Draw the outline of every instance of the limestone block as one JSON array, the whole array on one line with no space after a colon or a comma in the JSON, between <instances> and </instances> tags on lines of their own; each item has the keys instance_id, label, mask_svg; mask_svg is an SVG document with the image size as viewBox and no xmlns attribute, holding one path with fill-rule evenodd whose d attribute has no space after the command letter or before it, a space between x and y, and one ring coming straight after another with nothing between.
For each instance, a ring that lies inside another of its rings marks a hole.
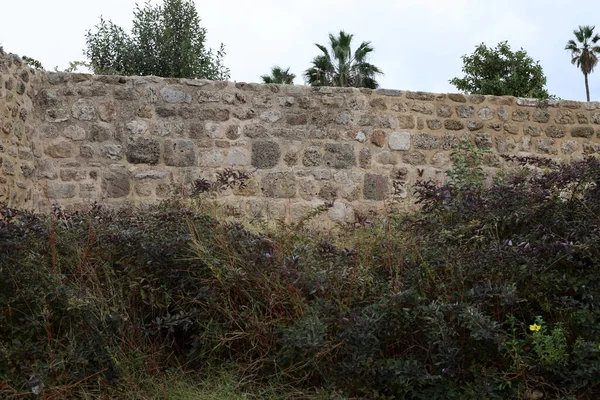
<instances>
[{"instance_id":1,"label":"limestone block","mask_svg":"<svg viewBox=\"0 0 600 400\"><path fill-rule=\"evenodd\" d=\"M279 171L277 172L272 172L263 177L261 181L261 189L264 196L270 198L295 198L297 189L296 184L296 178L292 172L283 172Z\"/></svg>"},{"instance_id":2,"label":"limestone block","mask_svg":"<svg viewBox=\"0 0 600 400\"><path fill-rule=\"evenodd\" d=\"M364 174L363 193L364 199L371 200L376 200L380 201L386 199L388 195L389 191L389 180L386 176L369 173Z\"/></svg>"},{"instance_id":3,"label":"limestone block","mask_svg":"<svg viewBox=\"0 0 600 400\"><path fill-rule=\"evenodd\" d=\"M190 140L180 139L170 139L164 141L164 161L166 166L185 167L195 166L196 162L196 156L194 142Z\"/></svg>"},{"instance_id":4,"label":"limestone block","mask_svg":"<svg viewBox=\"0 0 600 400\"><path fill-rule=\"evenodd\" d=\"M405 151L410 149L411 143L411 136L409 132L391 132L388 142L388 145L391 150L401 151Z\"/></svg>"},{"instance_id":5,"label":"limestone block","mask_svg":"<svg viewBox=\"0 0 600 400\"><path fill-rule=\"evenodd\" d=\"M356 156L354 152L354 147L352 144L332 143L325 143L325 154L323 159L325 164L330 167L335 169L350 168L356 165Z\"/></svg>"},{"instance_id":6,"label":"limestone block","mask_svg":"<svg viewBox=\"0 0 600 400\"><path fill-rule=\"evenodd\" d=\"M148 164L153 165L158 164L160 157L160 142L153 138L140 137L136 138L131 138L128 143L126 153L127 161L133 164Z\"/></svg>"},{"instance_id":7,"label":"limestone block","mask_svg":"<svg viewBox=\"0 0 600 400\"><path fill-rule=\"evenodd\" d=\"M266 169L275 167L279 162L281 155L281 150L279 144L274 141L259 140L252 143L251 165L257 168Z\"/></svg>"},{"instance_id":8,"label":"limestone block","mask_svg":"<svg viewBox=\"0 0 600 400\"><path fill-rule=\"evenodd\" d=\"M64 199L71 198L75 197L76 193L76 185L72 183L61 183L51 182L47 184L46 193L49 199Z\"/></svg>"},{"instance_id":9,"label":"limestone block","mask_svg":"<svg viewBox=\"0 0 600 400\"><path fill-rule=\"evenodd\" d=\"M127 171L119 170L115 170L111 171L106 171L102 179L102 190L105 195L110 198L119 198L128 196L130 192L131 186L129 178L129 174Z\"/></svg>"}]
</instances>

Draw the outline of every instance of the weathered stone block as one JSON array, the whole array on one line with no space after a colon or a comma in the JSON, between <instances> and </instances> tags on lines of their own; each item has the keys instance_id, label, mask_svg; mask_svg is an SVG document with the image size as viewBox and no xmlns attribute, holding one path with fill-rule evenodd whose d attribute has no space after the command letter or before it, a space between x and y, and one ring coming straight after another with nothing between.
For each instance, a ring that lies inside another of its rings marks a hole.
<instances>
[{"instance_id":1,"label":"weathered stone block","mask_svg":"<svg viewBox=\"0 0 600 400\"><path fill-rule=\"evenodd\" d=\"M123 157L123 149L121 145L113 144L107 144L102 147L102 153L103 157L113 160L121 160Z\"/></svg>"},{"instance_id":2,"label":"weathered stone block","mask_svg":"<svg viewBox=\"0 0 600 400\"><path fill-rule=\"evenodd\" d=\"M281 155L281 151L280 147L278 143L273 141L267 141L259 140L252 143L251 165L257 168L266 169L275 167L279 162Z\"/></svg>"},{"instance_id":3,"label":"weathered stone block","mask_svg":"<svg viewBox=\"0 0 600 400\"><path fill-rule=\"evenodd\" d=\"M97 116L96 115L96 110L93 102L89 100L83 99L78 99L73 105L71 111L74 118L79 120L86 121L91 121L96 120Z\"/></svg>"},{"instance_id":4,"label":"weathered stone block","mask_svg":"<svg viewBox=\"0 0 600 400\"><path fill-rule=\"evenodd\" d=\"M429 115L433 114L435 111L435 107L432 103L415 102L411 108L411 110L420 113L424 114Z\"/></svg>"},{"instance_id":5,"label":"weathered stone block","mask_svg":"<svg viewBox=\"0 0 600 400\"><path fill-rule=\"evenodd\" d=\"M594 130L592 127L586 126L583 126L579 127L572 127L571 130L571 136L574 137L591 138L594 134Z\"/></svg>"},{"instance_id":6,"label":"weathered stone block","mask_svg":"<svg viewBox=\"0 0 600 400\"><path fill-rule=\"evenodd\" d=\"M551 138L561 138L565 136L566 136L566 131L565 127L552 125L547 127L546 128L546 136L550 137Z\"/></svg>"},{"instance_id":7,"label":"weathered stone block","mask_svg":"<svg viewBox=\"0 0 600 400\"><path fill-rule=\"evenodd\" d=\"M227 158L227 164L233 166L244 166L248 165L248 156L245 151L239 148L234 148L228 153Z\"/></svg>"},{"instance_id":8,"label":"weathered stone block","mask_svg":"<svg viewBox=\"0 0 600 400\"><path fill-rule=\"evenodd\" d=\"M410 149L411 143L411 134L408 132L392 132L389 137L388 144L391 150L401 151L405 151Z\"/></svg>"},{"instance_id":9,"label":"weathered stone block","mask_svg":"<svg viewBox=\"0 0 600 400\"><path fill-rule=\"evenodd\" d=\"M512 120L518 122L520 122L529 121L530 117L530 111L528 110L521 109L517 109L513 111L512 116Z\"/></svg>"},{"instance_id":10,"label":"weathered stone block","mask_svg":"<svg viewBox=\"0 0 600 400\"><path fill-rule=\"evenodd\" d=\"M414 129L415 125L415 117L411 115L399 115L397 121L398 119L398 125L397 123L398 128L403 129ZM394 129L394 128L390 126L390 128Z\"/></svg>"},{"instance_id":11,"label":"weathered stone block","mask_svg":"<svg viewBox=\"0 0 600 400\"><path fill-rule=\"evenodd\" d=\"M493 119L494 115L494 110L488 106L483 106L478 112L479 118L483 121L489 120Z\"/></svg>"},{"instance_id":12,"label":"weathered stone block","mask_svg":"<svg viewBox=\"0 0 600 400\"><path fill-rule=\"evenodd\" d=\"M132 135L140 135L146 133L148 130L148 124L144 121L139 120L135 120L130 122L129 122L125 125L128 132Z\"/></svg>"},{"instance_id":13,"label":"weathered stone block","mask_svg":"<svg viewBox=\"0 0 600 400\"><path fill-rule=\"evenodd\" d=\"M444 133L441 139L441 144L440 148L444 150L449 150L457 148L459 145L459 135L452 133Z\"/></svg>"},{"instance_id":14,"label":"weathered stone block","mask_svg":"<svg viewBox=\"0 0 600 400\"><path fill-rule=\"evenodd\" d=\"M60 108L56 108L58 109L50 109L46 110L45 120L48 122L55 122L55 123L68 121L70 119L70 115L68 111L64 109Z\"/></svg>"},{"instance_id":15,"label":"weathered stone block","mask_svg":"<svg viewBox=\"0 0 600 400\"><path fill-rule=\"evenodd\" d=\"M189 118L196 118L200 120L206 120L219 121L223 122L229 120L230 116L230 112L228 109L220 108L216 108L214 109L201 109L196 112L192 112Z\"/></svg>"},{"instance_id":16,"label":"weathered stone block","mask_svg":"<svg viewBox=\"0 0 600 400\"><path fill-rule=\"evenodd\" d=\"M577 112L576 116L577 120L577 123L582 124L587 124L589 123L589 119L586 113L584 112Z\"/></svg>"},{"instance_id":17,"label":"weathered stone block","mask_svg":"<svg viewBox=\"0 0 600 400\"><path fill-rule=\"evenodd\" d=\"M93 158L94 154L94 150L92 146L90 145L83 145L81 146L80 147L80 156L84 158Z\"/></svg>"},{"instance_id":18,"label":"weathered stone block","mask_svg":"<svg viewBox=\"0 0 600 400\"><path fill-rule=\"evenodd\" d=\"M468 97L469 102L473 104L480 104L484 102L485 100L485 96L483 95L474 94L469 96Z\"/></svg>"},{"instance_id":19,"label":"weathered stone block","mask_svg":"<svg viewBox=\"0 0 600 400\"><path fill-rule=\"evenodd\" d=\"M383 147L385 143L386 135L384 131L378 130L371 133L370 139L371 143L379 147Z\"/></svg>"},{"instance_id":20,"label":"weathered stone block","mask_svg":"<svg viewBox=\"0 0 600 400\"><path fill-rule=\"evenodd\" d=\"M71 198L75 197L76 193L76 185L72 183L64 183L50 182L47 186L47 193L48 198L53 199L64 199Z\"/></svg>"},{"instance_id":21,"label":"weathered stone block","mask_svg":"<svg viewBox=\"0 0 600 400\"><path fill-rule=\"evenodd\" d=\"M113 101L107 101L99 103L98 115L100 120L104 122L108 122L109 123L114 121L116 117L117 112L115 104Z\"/></svg>"},{"instance_id":22,"label":"weathered stone block","mask_svg":"<svg viewBox=\"0 0 600 400\"><path fill-rule=\"evenodd\" d=\"M503 124L504 131L510 134L516 135L520 133L520 125L516 124L504 123L506 124Z\"/></svg>"},{"instance_id":23,"label":"weathered stone block","mask_svg":"<svg viewBox=\"0 0 600 400\"><path fill-rule=\"evenodd\" d=\"M224 162L225 164L225 156L223 150L211 150L207 151L201 151L198 156L198 165L202 167L221 167Z\"/></svg>"},{"instance_id":24,"label":"weathered stone block","mask_svg":"<svg viewBox=\"0 0 600 400\"><path fill-rule=\"evenodd\" d=\"M63 132L63 136L68 138L74 141L81 141L85 139L86 138L86 134L85 130L81 127L80 126L72 125L73 126L68 126Z\"/></svg>"},{"instance_id":25,"label":"weathered stone block","mask_svg":"<svg viewBox=\"0 0 600 400\"><path fill-rule=\"evenodd\" d=\"M478 148L483 149L491 149L493 146L492 138L491 134L481 132L483 133L477 133L475 136L475 143Z\"/></svg>"},{"instance_id":26,"label":"weathered stone block","mask_svg":"<svg viewBox=\"0 0 600 400\"><path fill-rule=\"evenodd\" d=\"M376 93L380 95L389 96L398 97L402 96L402 91L398 90L384 89L379 88L375 90Z\"/></svg>"},{"instance_id":27,"label":"weathered stone block","mask_svg":"<svg viewBox=\"0 0 600 400\"><path fill-rule=\"evenodd\" d=\"M194 142L190 140L180 139L170 139L164 141L164 161L166 166L185 167L195 166L196 162L196 156Z\"/></svg>"},{"instance_id":28,"label":"weathered stone block","mask_svg":"<svg viewBox=\"0 0 600 400\"><path fill-rule=\"evenodd\" d=\"M404 153L402 158L404 163L414 165L421 165L426 164L426 158L424 154L420 152L417 151L415 152Z\"/></svg>"},{"instance_id":29,"label":"weathered stone block","mask_svg":"<svg viewBox=\"0 0 600 400\"><path fill-rule=\"evenodd\" d=\"M309 148L304 151L303 159L302 157L302 162L305 167L309 167L320 166L322 162L322 155L319 149L317 148Z\"/></svg>"},{"instance_id":30,"label":"weathered stone block","mask_svg":"<svg viewBox=\"0 0 600 400\"><path fill-rule=\"evenodd\" d=\"M345 168L350 168L356 165L356 156L354 152L354 147L352 144L330 143L326 143L325 148L324 163L330 167L338 169Z\"/></svg>"},{"instance_id":31,"label":"weathered stone block","mask_svg":"<svg viewBox=\"0 0 600 400\"><path fill-rule=\"evenodd\" d=\"M475 111L473 106L469 106L463 105L462 106L458 106L456 107L456 111L457 115L461 118L470 118L474 115L474 111Z\"/></svg>"},{"instance_id":32,"label":"weathered stone block","mask_svg":"<svg viewBox=\"0 0 600 400\"><path fill-rule=\"evenodd\" d=\"M274 123L278 121L282 118L282 116L281 112L273 110L268 110L261 113L260 118L262 121L270 123Z\"/></svg>"},{"instance_id":33,"label":"weathered stone block","mask_svg":"<svg viewBox=\"0 0 600 400\"><path fill-rule=\"evenodd\" d=\"M359 166L364 169L369 169L371 166L371 162L372 158L371 151L370 149L365 147L360 150L359 155Z\"/></svg>"},{"instance_id":34,"label":"weathered stone block","mask_svg":"<svg viewBox=\"0 0 600 400\"><path fill-rule=\"evenodd\" d=\"M328 200L330 201L335 200L338 196L338 188L334 185L328 182L325 182L322 186L320 190L319 189L318 197L324 200Z\"/></svg>"},{"instance_id":35,"label":"weathered stone block","mask_svg":"<svg viewBox=\"0 0 600 400\"><path fill-rule=\"evenodd\" d=\"M102 125L94 124L89 127L89 140L93 142L103 142L112 139L112 134L111 130L107 127Z\"/></svg>"},{"instance_id":36,"label":"weathered stone block","mask_svg":"<svg viewBox=\"0 0 600 400\"><path fill-rule=\"evenodd\" d=\"M396 154L391 152L385 151L384 151L377 154L376 159L379 164L388 165L396 165L398 161L397 162Z\"/></svg>"},{"instance_id":37,"label":"weathered stone block","mask_svg":"<svg viewBox=\"0 0 600 400\"><path fill-rule=\"evenodd\" d=\"M181 90L171 87L165 87L160 90L161 96L165 102L170 103L190 103L192 99L191 95Z\"/></svg>"},{"instance_id":38,"label":"weathered stone block","mask_svg":"<svg viewBox=\"0 0 600 400\"><path fill-rule=\"evenodd\" d=\"M308 124L309 119L307 114L293 114L292 115L288 115L286 118L286 123L289 125L295 126L304 125Z\"/></svg>"},{"instance_id":39,"label":"weathered stone block","mask_svg":"<svg viewBox=\"0 0 600 400\"><path fill-rule=\"evenodd\" d=\"M535 148L538 153L545 154L555 155L558 154L558 150L555 147L555 143L554 139L548 138L550 139L537 139L537 140Z\"/></svg>"},{"instance_id":40,"label":"weathered stone block","mask_svg":"<svg viewBox=\"0 0 600 400\"><path fill-rule=\"evenodd\" d=\"M56 143L48 145L45 150L45 154L51 157L56 158L68 158L72 156L73 149L71 143L66 141L61 141Z\"/></svg>"},{"instance_id":41,"label":"weathered stone block","mask_svg":"<svg viewBox=\"0 0 600 400\"><path fill-rule=\"evenodd\" d=\"M549 121L550 115L549 111L546 109L536 109L533 113L533 121L535 122L542 123L546 123Z\"/></svg>"},{"instance_id":42,"label":"weathered stone block","mask_svg":"<svg viewBox=\"0 0 600 400\"><path fill-rule=\"evenodd\" d=\"M448 99L449 99L452 101L462 103L466 103L467 101L466 97L462 94L453 93L449 93L448 95Z\"/></svg>"},{"instance_id":43,"label":"weathered stone block","mask_svg":"<svg viewBox=\"0 0 600 400\"><path fill-rule=\"evenodd\" d=\"M284 157L284 161L286 165L290 167L296 165L298 161L300 151L296 148L292 148L287 151Z\"/></svg>"},{"instance_id":44,"label":"weathered stone block","mask_svg":"<svg viewBox=\"0 0 600 400\"><path fill-rule=\"evenodd\" d=\"M496 147L498 152L501 153L509 153L515 151L517 147L516 143L514 139L510 137L496 137Z\"/></svg>"},{"instance_id":45,"label":"weathered stone block","mask_svg":"<svg viewBox=\"0 0 600 400\"><path fill-rule=\"evenodd\" d=\"M451 117L453 113L453 108L448 105L440 105L437 109L437 116L443 118L447 118Z\"/></svg>"},{"instance_id":46,"label":"weathered stone block","mask_svg":"<svg viewBox=\"0 0 600 400\"><path fill-rule=\"evenodd\" d=\"M438 130L442 128L442 122L438 119L428 119L427 121L427 125L429 129L434 130Z\"/></svg>"},{"instance_id":47,"label":"weathered stone block","mask_svg":"<svg viewBox=\"0 0 600 400\"><path fill-rule=\"evenodd\" d=\"M86 178L86 172L78 169L64 169L60 171L60 176L62 181L80 181Z\"/></svg>"},{"instance_id":48,"label":"weathered stone block","mask_svg":"<svg viewBox=\"0 0 600 400\"><path fill-rule=\"evenodd\" d=\"M127 146L127 151L126 155L128 162L135 164L148 164L153 165L158 164L160 157L160 143L158 140L151 138L140 137L138 138L131 138Z\"/></svg>"},{"instance_id":49,"label":"weathered stone block","mask_svg":"<svg viewBox=\"0 0 600 400\"><path fill-rule=\"evenodd\" d=\"M381 201L386 199L389 193L389 178L385 176L369 173L364 174L363 191L363 195L366 200L372 200Z\"/></svg>"},{"instance_id":50,"label":"weathered stone block","mask_svg":"<svg viewBox=\"0 0 600 400\"><path fill-rule=\"evenodd\" d=\"M105 196L111 198L116 198L125 197L129 195L130 191L130 187L129 172L122 170L106 171L103 177L101 186Z\"/></svg>"},{"instance_id":51,"label":"weathered stone block","mask_svg":"<svg viewBox=\"0 0 600 400\"><path fill-rule=\"evenodd\" d=\"M414 145L415 149L422 149L426 150L435 149L439 148L440 144L440 138L430 134L420 133L413 136Z\"/></svg>"},{"instance_id":52,"label":"weathered stone block","mask_svg":"<svg viewBox=\"0 0 600 400\"><path fill-rule=\"evenodd\" d=\"M561 149L564 155L571 155L579 150L579 143L576 141L571 140L567 140L561 145Z\"/></svg>"},{"instance_id":53,"label":"weathered stone block","mask_svg":"<svg viewBox=\"0 0 600 400\"><path fill-rule=\"evenodd\" d=\"M517 98L516 103L518 104L517 105L529 107L537 107L539 104L539 100L534 98Z\"/></svg>"},{"instance_id":54,"label":"weathered stone block","mask_svg":"<svg viewBox=\"0 0 600 400\"><path fill-rule=\"evenodd\" d=\"M562 125L569 124L573 124L574 122L574 118L573 113L569 110L558 110L555 118L555 122L558 124L564 124Z\"/></svg>"},{"instance_id":55,"label":"weathered stone block","mask_svg":"<svg viewBox=\"0 0 600 400\"><path fill-rule=\"evenodd\" d=\"M483 122L477 121L468 121L467 123L467 127L469 130L470 131L476 131L482 129L483 129L484 125Z\"/></svg>"},{"instance_id":56,"label":"weathered stone block","mask_svg":"<svg viewBox=\"0 0 600 400\"><path fill-rule=\"evenodd\" d=\"M248 125L244 126L243 131L244 135L249 138L265 138L269 136L266 127L260 124L255 124L251 125Z\"/></svg>"},{"instance_id":57,"label":"weathered stone block","mask_svg":"<svg viewBox=\"0 0 600 400\"><path fill-rule=\"evenodd\" d=\"M444 125L445 129L455 131L461 130L465 128L465 126L463 122L462 121L449 119L444 121Z\"/></svg>"},{"instance_id":58,"label":"weathered stone block","mask_svg":"<svg viewBox=\"0 0 600 400\"><path fill-rule=\"evenodd\" d=\"M167 172L151 170L146 170L148 171L143 171L136 174L135 177L137 179L154 179L152 180L162 179L166 178L168 176Z\"/></svg>"},{"instance_id":59,"label":"weathered stone block","mask_svg":"<svg viewBox=\"0 0 600 400\"><path fill-rule=\"evenodd\" d=\"M541 136L543 132L543 130L541 127L537 126L527 125L525 128L525 135L536 137Z\"/></svg>"},{"instance_id":60,"label":"weathered stone block","mask_svg":"<svg viewBox=\"0 0 600 400\"><path fill-rule=\"evenodd\" d=\"M509 117L509 109L508 109L505 107L499 107L496 111L497 114L499 119L503 121L508 121Z\"/></svg>"},{"instance_id":61,"label":"weathered stone block","mask_svg":"<svg viewBox=\"0 0 600 400\"><path fill-rule=\"evenodd\" d=\"M291 172L271 172L262 178L261 185L261 190L264 196L270 198L292 198L296 197L296 191L297 191L295 175Z\"/></svg>"}]
</instances>

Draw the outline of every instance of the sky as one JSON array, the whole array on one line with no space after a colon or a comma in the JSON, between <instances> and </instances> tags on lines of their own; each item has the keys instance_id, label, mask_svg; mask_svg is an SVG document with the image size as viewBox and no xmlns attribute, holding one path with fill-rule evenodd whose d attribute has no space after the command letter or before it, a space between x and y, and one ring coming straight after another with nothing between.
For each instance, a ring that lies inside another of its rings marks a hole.
<instances>
[{"instance_id":1,"label":"sky","mask_svg":"<svg viewBox=\"0 0 600 400\"><path fill-rule=\"evenodd\" d=\"M506 39L513 50L525 49L530 56L541 64L547 77L548 93L570 100L586 100L583 73L570 63L570 54L563 48L579 25L598 25L596 31L600 34L600 0L584 0L574 3L562 0L336 0L305 0L292 2L279 0L194 0L202 23L207 30L207 44L214 49L224 42L226 50L225 65L231 69L231 79L240 82L260 82L260 76L269 73L272 66L279 65L296 74L295 84L303 84L302 73L319 52L314 43L328 44L328 33L337 33L341 30L354 34L354 42L370 41L375 48L369 61L378 66L386 74L378 79L381 87L390 89L427 91L444 93L458 91L447 81L461 74L462 63L461 56L472 52L480 42L492 47ZM85 32L97 25L100 15L130 31L136 0L34 0L22 1L0 0L0 42L6 51L39 59L47 70L68 68L69 61L84 60ZM600 100L600 65L590 77L591 100Z\"/></svg>"}]
</instances>

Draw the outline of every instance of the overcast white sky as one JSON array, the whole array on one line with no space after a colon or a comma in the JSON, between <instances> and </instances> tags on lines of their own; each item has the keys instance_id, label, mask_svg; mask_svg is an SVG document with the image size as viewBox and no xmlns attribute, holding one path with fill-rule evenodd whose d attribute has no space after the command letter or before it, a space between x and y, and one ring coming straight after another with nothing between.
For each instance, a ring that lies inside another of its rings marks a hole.
<instances>
[{"instance_id":1,"label":"overcast white sky","mask_svg":"<svg viewBox=\"0 0 600 400\"><path fill-rule=\"evenodd\" d=\"M571 64L569 54L562 49L578 25L597 25L600 34L600 1L528 0L305 0L293 2L278 0L195 0L202 24L208 31L208 45L215 48L222 42L226 45L226 64L231 70L231 80L256 82L276 64L289 68L298 76L295 83L303 84L301 75L318 51L314 43L328 44L328 33L343 30L355 34L355 42L371 41L375 48L371 61L386 73L378 80L384 88L441 92L456 92L447 80L461 74L461 55L472 52L477 44L483 42L492 47L502 40L508 40L513 50L523 47L534 59L540 61L547 77L549 92L565 99L585 100L583 74ZM36 58L48 69L68 67L68 61L83 60L84 33L98 22L100 14L130 31L135 0L0 0L0 42L7 51ZM591 100L600 100L600 66L590 78Z\"/></svg>"}]
</instances>

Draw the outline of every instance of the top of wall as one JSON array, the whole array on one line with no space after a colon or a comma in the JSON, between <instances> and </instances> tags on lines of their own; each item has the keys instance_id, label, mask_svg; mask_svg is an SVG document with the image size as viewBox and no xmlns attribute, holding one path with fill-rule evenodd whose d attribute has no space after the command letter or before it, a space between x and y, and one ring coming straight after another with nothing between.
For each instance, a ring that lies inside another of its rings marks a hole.
<instances>
[{"instance_id":1,"label":"top of wall","mask_svg":"<svg viewBox=\"0 0 600 400\"><path fill-rule=\"evenodd\" d=\"M80 83L86 81L92 81L110 84L133 85L147 84L148 83L170 85L183 85L200 88L210 86L220 89L231 88L247 91L268 91L276 93L286 93L299 95L312 93L329 94L344 94L361 93L368 96L375 95L423 101L443 101L447 99L456 103L480 104L487 101L492 104L505 105L514 105L526 107L554 107L571 109L600 110L600 101L581 102L570 100L545 100L507 96L475 95L469 95L457 93L439 93L390 89L380 88L376 89L345 87L318 87L302 85L293 85L235 82L231 81L215 81L199 79L173 78L166 78L154 76L131 76L109 75L98 75L82 73L45 72L49 84L53 85L64 84L69 82Z\"/></svg>"}]
</instances>

